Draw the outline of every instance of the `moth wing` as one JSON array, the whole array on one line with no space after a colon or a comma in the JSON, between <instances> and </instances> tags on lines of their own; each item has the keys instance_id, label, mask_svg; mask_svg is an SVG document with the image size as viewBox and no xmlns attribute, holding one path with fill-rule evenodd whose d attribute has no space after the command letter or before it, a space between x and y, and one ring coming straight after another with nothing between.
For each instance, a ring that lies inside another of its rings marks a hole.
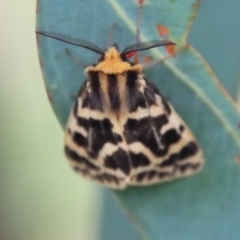
<instances>
[{"instance_id":1,"label":"moth wing","mask_svg":"<svg viewBox=\"0 0 240 240\"><path fill-rule=\"evenodd\" d=\"M168 181L178 178L185 177L196 173L201 170L204 162L202 150L197 143L195 138L185 123L178 115L173 108L164 98L159 92L154 85L146 82L148 84L142 94L147 104L147 108L138 107L138 109L127 116L123 124L124 134L128 147L131 160L131 164L133 169L130 177L129 185L146 185ZM151 102L147 97L152 98Z\"/></svg>"},{"instance_id":2,"label":"moth wing","mask_svg":"<svg viewBox=\"0 0 240 240\"><path fill-rule=\"evenodd\" d=\"M126 144L123 140L122 130L118 128L119 124L116 124L116 116L112 116L102 112L97 104L91 102L90 93L91 92L86 81L86 83L80 91L79 94L69 118L66 128L65 137L65 154L69 163L78 174L88 179L93 180L111 188L120 189L125 188L129 180L130 168L130 162L126 148Z\"/></svg>"}]
</instances>

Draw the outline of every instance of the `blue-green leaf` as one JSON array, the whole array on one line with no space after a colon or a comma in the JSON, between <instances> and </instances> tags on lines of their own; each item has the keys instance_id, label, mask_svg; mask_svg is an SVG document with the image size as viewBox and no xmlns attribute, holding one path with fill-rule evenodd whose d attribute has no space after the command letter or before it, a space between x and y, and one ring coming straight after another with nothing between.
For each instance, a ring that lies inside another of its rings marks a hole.
<instances>
[{"instance_id":1,"label":"blue-green leaf","mask_svg":"<svg viewBox=\"0 0 240 240\"><path fill-rule=\"evenodd\" d=\"M240 164L236 159L240 152L240 136L238 126L240 116L235 105L205 61L186 41L188 33L196 12L199 1L189 0L184 1L168 0L149 0L144 3L141 25L141 39L145 41L160 38L156 25L160 24L167 27L170 32L170 39L178 44L176 57L168 59L162 65L157 65L146 72L147 77L158 85L161 91L173 105L192 130L203 149L206 161L203 171L197 175L172 182L148 187L131 187L124 191L115 191L116 197L146 239L178 239L182 240L219 239L240 239L240 209ZM41 30L58 32L88 40L103 48L106 44L110 27L113 23L117 24L114 40L121 49L135 42L136 21L138 13L138 6L137 1L129 0L100 0L96 1L70 0L38 0L38 8L37 29ZM93 64L97 57L94 53L49 39L38 38L39 55L42 63L43 75L53 108L60 123L64 128L76 94L85 77L82 68L71 58L66 53L66 49L87 64ZM144 54L155 59L161 59L167 53L162 49L154 49Z\"/></svg>"}]
</instances>

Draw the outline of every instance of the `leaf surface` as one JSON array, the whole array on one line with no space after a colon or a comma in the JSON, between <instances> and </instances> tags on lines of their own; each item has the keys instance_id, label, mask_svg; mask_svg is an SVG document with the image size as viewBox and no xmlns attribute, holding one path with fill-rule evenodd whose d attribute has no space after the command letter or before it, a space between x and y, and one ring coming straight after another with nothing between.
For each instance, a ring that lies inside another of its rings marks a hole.
<instances>
[{"instance_id":1,"label":"leaf surface","mask_svg":"<svg viewBox=\"0 0 240 240\"><path fill-rule=\"evenodd\" d=\"M174 0L149 0L144 3L141 24L141 40L145 41L161 38L157 26L161 25L167 27L170 39L177 43L177 53L175 58L170 58L161 65L157 65L146 71L145 75L158 86L163 95L168 99L193 132L203 149L206 161L203 171L191 177L163 184L147 187L131 187L123 191L114 191L116 197L127 213L137 226L145 239L178 239L183 240L218 239L240 239L240 227L240 190L240 164L237 157L240 153L240 137L238 125L240 116L234 103L205 61L187 42L187 35L196 13L199 1L187 0L183 2ZM123 0L119 1L109 0L88 1L64 0L38 0L37 29L62 33L88 40L103 48L106 46L109 30L113 23L118 24L113 39L121 49L135 42L136 21L138 14L138 1ZM98 56L91 52L49 39L38 37L39 55L47 90L53 108L60 123L64 127L79 88L85 79L83 68L66 53L68 51L87 65L94 63ZM160 59L168 53L162 48L144 51L145 56Z\"/></svg>"}]
</instances>

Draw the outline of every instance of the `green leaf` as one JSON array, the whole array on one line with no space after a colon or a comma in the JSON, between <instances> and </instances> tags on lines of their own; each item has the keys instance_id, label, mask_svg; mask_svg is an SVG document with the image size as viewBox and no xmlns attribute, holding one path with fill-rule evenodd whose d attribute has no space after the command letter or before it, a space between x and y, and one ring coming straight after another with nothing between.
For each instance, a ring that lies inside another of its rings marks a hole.
<instances>
[{"instance_id":1,"label":"green leaf","mask_svg":"<svg viewBox=\"0 0 240 240\"><path fill-rule=\"evenodd\" d=\"M170 31L170 39L178 44L177 56L166 61L146 71L146 76L155 83L190 127L203 149L206 161L203 171L191 177L163 184L147 187L131 187L123 191L114 191L116 197L127 213L137 226L145 239L180 239L184 240L217 239L240 239L240 200L240 165L236 158L240 152L240 137L238 125L240 116L235 105L210 68L200 55L185 41L195 15L199 1L187 0L183 2L174 0L148 0L144 6L141 24L141 40L145 41L159 38L156 26L160 24L168 27ZM91 41L102 48L106 45L109 30L112 23L117 23L114 39L121 49L134 42L138 9L137 1L123 0L119 1L109 0L88 1L62 0L38 0L38 8L37 29L41 30L59 32ZM87 64L95 63L97 57L94 53L49 39L38 37L39 56L42 63L42 68L46 86L53 108L60 123L64 128L76 94L85 77L82 68L66 54L66 49ZM162 49L153 49L145 55L150 55L155 59L160 59L167 53Z\"/></svg>"},{"instance_id":2,"label":"green leaf","mask_svg":"<svg viewBox=\"0 0 240 240\"><path fill-rule=\"evenodd\" d=\"M189 41L203 55L205 60L209 63L221 82L233 98L236 100L239 92L239 80L240 46L240 42L236 40L240 38L240 29L239 25L240 17L239 13L240 3L239 1L233 1L231 2L223 0L216 0L212 1L202 1L196 18L189 34Z\"/></svg>"}]
</instances>

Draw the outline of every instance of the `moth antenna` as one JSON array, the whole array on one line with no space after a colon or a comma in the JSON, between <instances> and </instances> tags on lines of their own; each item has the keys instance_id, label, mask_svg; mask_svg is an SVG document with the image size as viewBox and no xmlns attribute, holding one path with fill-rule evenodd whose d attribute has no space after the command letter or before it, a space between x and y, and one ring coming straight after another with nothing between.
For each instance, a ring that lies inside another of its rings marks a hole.
<instances>
[{"instance_id":1,"label":"moth antenna","mask_svg":"<svg viewBox=\"0 0 240 240\"><path fill-rule=\"evenodd\" d=\"M104 53L104 51L94 44L85 40L69 36L64 34L51 32L41 31L36 31L36 33L44 36L48 37L64 42L68 43L72 45L79 46L93 51L99 54L103 55Z\"/></svg>"},{"instance_id":2,"label":"moth antenna","mask_svg":"<svg viewBox=\"0 0 240 240\"><path fill-rule=\"evenodd\" d=\"M138 51L146 50L149 49L161 46L172 45L176 45L176 44L170 41L166 40L153 40L148 42L138 43L134 44L127 47L122 51L121 56L125 56L127 54L131 52Z\"/></svg>"}]
</instances>

